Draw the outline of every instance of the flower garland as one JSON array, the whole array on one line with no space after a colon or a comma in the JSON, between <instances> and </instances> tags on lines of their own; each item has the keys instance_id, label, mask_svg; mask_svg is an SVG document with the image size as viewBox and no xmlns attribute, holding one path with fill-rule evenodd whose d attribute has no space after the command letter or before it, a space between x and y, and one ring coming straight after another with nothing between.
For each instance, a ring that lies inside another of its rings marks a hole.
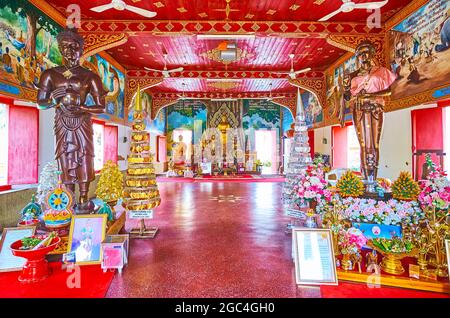
<instances>
[{"instance_id":1,"label":"flower garland","mask_svg":"<svg viewBox=\"0 0 450 318\"><path fill-rule=\"evenodd\" d=\"M338 243L340 250L342 254L355 254L359 252L363 246L367 243L367 239L362 232L358 229L353 227L346 230L340 230L338 238Z\"/></svg>"},{"instance_id":2,"label":"flower garland","mask_svg":"<svg viewBox=\"0 0 450 318\"><path fill-rule=\"evenodd\" d=\"M327 189L327 182L325 179L325 175L322 164L320 163L314 165L310 165L306 170L302 170L297 179L297 182L294 186L295 203L301 206L305 206L309 202L316 200L319 204L323 202L330 202L332 195L331 191Z\"/></svg>"},{"instance_id":3,"label":"flower garland","mask_svg":"<svg viewBox=\"0 0 450 318\"><path fill-rule=\"evenodd\" d=\"M431 171L425 181L421 182L421 191L418 198L419 202L424 206L429 206L434 205L437 209L444 210L450 209L450 181L447 179L446 174L439 165L435 165L432 161L430 155L427 155L426 160L428 167Z\"/></svg>"},{"instance_id":4,"label":"flower garland","mask_svg":"<svg viewBox=\"0 0 450 318\"><path fill-rule=\"evenodd\" d=\"M338 196L334 196L333 202L338 203L339 212L343 218L354 222L373 223L389 225L399 225L403 223L412 224L418 224L419 220L423 219L425 215L417 202L413 201L399 201L395 199L392 199L386 202L382 201L377 201L372 199L356 198L351 197L347 198L341 198ZM321 213L327 209L323 204L317 206L318 213Z\"/></svg>"}]
</instances>

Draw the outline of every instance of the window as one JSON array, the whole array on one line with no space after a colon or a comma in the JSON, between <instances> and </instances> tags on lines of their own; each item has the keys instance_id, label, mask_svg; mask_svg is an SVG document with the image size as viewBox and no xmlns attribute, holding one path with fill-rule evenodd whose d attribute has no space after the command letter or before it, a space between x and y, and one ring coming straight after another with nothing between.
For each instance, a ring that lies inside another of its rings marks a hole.
<instances>
[{"instance_id":1,"label":"window","mask_svg":"<svg viewBox=\"0 0 450 318\"><path fill-rule=\"evenodd\" d=\"M344 168L351 169L356 171L360 171L360 151L359 140L358 142L356 131L352 125L341 128L337 126L332 127L332 139L333 144L332 148L333 152L333 168Z\"/></svg>"},{"instance_id":2,"label":"window","mask_svg":"<svg viewBox=\"0 0 450 318\"><path fill-rule=\"evenodd\" d=\"M12 185L29 184L34 184L38 182L38 153L39 113L36 107L18 106L14 105L12 99L0 97L0 189L4 190Z\"/></svg>"},{"instance_id":3,"label":"window","mask_svg":"<svg viewBox=\"0 0 450 318\"><path fill-rule=\"evenodd\" d=\"M7 104L0 104L0 162L0 186L8 184L8 113L9 109Z\"/></svg>"},{"instance_id":4,"label":"window","mask_svg":"<svg viewBox=\"0 0 450 318\"><path fill-rule=\"evenodd\" d=\"M360 169L361 164L360 159L360 147L356 132L356 131L353 126L348 126L346 130L347 130L347 168L357 171L361 170Z\"/></svg>"},{"instance_id":5,"label":"window","mask_svg":"<svg viewBox=\"0 0 450 318\"><path fill-rule=\"evenodd\" d=\"M99 171L103 168L104 160L104 126L105 125L94 122L93 124L94 140L94 152L95 156L94 161L94 167L95 171Z\"/></svg>"},{"instance_id":6,"label":"window","mask_svg":"<svg viewBox=\"0 0 450 318\"><path fill-rule=\"evenodd\" d=\"M255 147L257 158L261 161L263 165L261 173L264 174L277 174L277 169L276 165L277 161L277 153L276 134L276 130L255 130Z\"/></svg>"},{"instance_id":7,"label":"window","mask_svg":"<svg viewBox=\"0 0 450 318\"><path fill-rule=\"evenodd\" d=\"M446 154L446 156L444 156L444 167L445 171L450 172L450 107L445 107L444 110L444 121L443 119L444 127L444 151Z\"/></svg>"},{"instance_id":8,"label":"window","mask_svg":"<svg viewBox=\"0 0 450 318\"><path fill-rule=\"evenodd\" d=\"M166 137L164 136L157 136L157 162L163 162L163 163L167 161L167 150Z\"/></svg>"}]
</instances>

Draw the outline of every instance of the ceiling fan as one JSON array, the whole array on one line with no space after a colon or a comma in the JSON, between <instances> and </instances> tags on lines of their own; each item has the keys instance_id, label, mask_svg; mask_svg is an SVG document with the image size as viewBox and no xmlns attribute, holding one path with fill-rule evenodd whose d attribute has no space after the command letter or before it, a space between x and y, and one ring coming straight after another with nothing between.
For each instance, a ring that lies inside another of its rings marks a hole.
<instances>
[{"instance_id":1,"label":"ceiling fan","mask_svg":"<svg viewBox=\"0 0 450 318\"><path fill-rule=\"evenodd\" d=\"M164 78L168 78L170 77L170 73L175 72L181 72L185 69L182 67L181 67L174 69L168 70L167 67L166 62L167 54L164 54L164 69L162 70L154 69L146 67L143 68L149 71L161 72L162 73Z\"/></svg>"},{"instance_id":2,"label":"ceiling fan","mask_svg":"<svg viewBox=\"0 0 450 318\"><path fill-rule=\"evenodd\" d=\"M183 87L181 96L180 94L177 94L178 99L181 100L185 100L190 98L186 96L185 95L185 87L186 85L183 81L182 85Z\"/></svg>"},{"instance_id":3,"label":"ceiling fan","mask_svg":"<svg viewBox=\"0 0 450 318\"><path fill-rule=\"evenodd\" d=\"M351 12L355 9L363 9L372 10L379 9L388 3L388 0L375 2L361 3L357 4L351 0L342 0L343 3L342 3L341 7L337 10L318 20L318 21L322 22L328 20L334 16L342 12L347 13Z\"/></svg>"},{"instance_id":4,"label":"ceiling fan","mask_svg":"<svg viewBox=\"0 0 450 318\"><path fill-rule=\"evenodd\" d=\"M105 11L109 9L115 9L120 11L127 10L143 16L149 18L155 17L156 16L156 12L154 12L133 6L127 4L122 0L111 0L111 3L91 8L90 10L96 12L101 12Z\"/></svg>"},{"instance_id":5,"label":"ceiling fan","mask_svg":"<svg viewBox=\"0 0 450 318\"><path fill-rule=\"evenodd\" d=\"M277 96L273 97L272 94L272 83L270 83L269 86L270 86L270 90L269 97L265 99L267 100L265 101L272 101L272 100L285 98L285 96Z\"/></svg>"},{"instance_id":6,"label":"ceiling fan","mask_svg":"<svg viewBox=\"0 0 450 318\"><path fill-rule=\"evenodd\" d=\"M304 73L309 71L312 69L310 68L306 68L301 70L295 71L294 68L293 63L293 59L295 55L294 54L290 54L289 56L291 60L291 68L289 72L273 72L271 73L278 74L285 74L289 75L290 78L294 80L298 74Z\"/></svg>"}]
</instances>

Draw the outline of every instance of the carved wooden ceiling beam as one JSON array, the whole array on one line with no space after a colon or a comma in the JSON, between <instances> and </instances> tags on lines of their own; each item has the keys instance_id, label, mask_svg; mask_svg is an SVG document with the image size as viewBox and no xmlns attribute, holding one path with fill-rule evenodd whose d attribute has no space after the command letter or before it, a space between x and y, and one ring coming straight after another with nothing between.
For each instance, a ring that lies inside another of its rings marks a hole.
<instances>
[{"instance_id":1,"label":"carved wooden ceiling beam","mask_svg":"<svg viewBox=\"0 0 450 318\"><path fill-rule=\"evenodd\" d=\"M379 65L386 66L386 56L384 51L386 38L386 33L382 33L377 35L364 36L346 35L330 35L326 38L328 43L337 47L348 51L354 53L359 44L364 41L369 41L373 43L375 47L376 51L375 58L379 64Z\"/></svg>"},{"instance_id":2,"label":"carved wooden ceiling beam","mask_svg":"<svg viewBox=\"0 0 450 318\"><path fill-rule=\"evenodd\" d=\"M294 86L299 87L308 91L314 94L318 100L320 105L324 111L326 110L328 105L326 101L326 85L325 76L324 76L320 79L298 79L288 81ZM295 111L293 113L295 116Z\"/></svg>"},{"instance_id":3,"label":"carved wooden ceiling beam","mask_svg":"<svg viewBox=\"0 0 450 318\"><path fill-rule=\"evenodd\" d=\"M126 43L129 37L124 33L111 34L109 33L97 33L93 34L87 33L82 34L84 41L84 53L81 59L83 61L90 56L94 55L98 53Z\"/></svg>"},{"instance_id":4,"label":"carved wooden ceiling beam","mask_svg":"<svg viewBox=\"0 0 450 318\"><path fill-rule=\"evenodd\" d=\"M81 32L96 33L126 33L130 35L146 34L163 35L215 34L218 33L224 34L228 33L233 34L254 34L267 35L272 34L283 35L301 38L324 38L330 34L357 34L364 35L377 34L384 31L380 28L369 28L366 23L337 22L289 21L200 21L148 20L121 21L104 20L84 20L81 24Z\"/></svg>"},{"instance_id":5,"label":"carved wooden ceiling beam","mask_svg":"<svg viewBox=\"0 0 450 318\"><path fill-rule=\"evenodd\" d=\"M161 84L163 80L162 79L154 78L128 78L126 82L125 99L124 104L125 102L125 107L131 108L130 107L132 106L132 102L137 92L138 87L139 85L140 90L143 91L154 86Z\"/></svg>"}]
</instances>

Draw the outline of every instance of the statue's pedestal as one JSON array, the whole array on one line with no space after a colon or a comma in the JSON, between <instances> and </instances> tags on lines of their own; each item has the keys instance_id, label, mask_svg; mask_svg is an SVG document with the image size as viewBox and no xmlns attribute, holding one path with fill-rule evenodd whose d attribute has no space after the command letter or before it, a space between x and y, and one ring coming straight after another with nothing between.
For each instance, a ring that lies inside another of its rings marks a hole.
<instances>
[{"instance_id":1,"label":"statue's pedestal","mask_svg":"<svg viewBox=\"0 0 450 318\"><path fill-rule=\"evenodd\" d=\"M93 214L95 209L95 205L91 200L82 204L76 204L74 208L74 213L77 215L89 214Z\"/></svg>"}]
</instances>

